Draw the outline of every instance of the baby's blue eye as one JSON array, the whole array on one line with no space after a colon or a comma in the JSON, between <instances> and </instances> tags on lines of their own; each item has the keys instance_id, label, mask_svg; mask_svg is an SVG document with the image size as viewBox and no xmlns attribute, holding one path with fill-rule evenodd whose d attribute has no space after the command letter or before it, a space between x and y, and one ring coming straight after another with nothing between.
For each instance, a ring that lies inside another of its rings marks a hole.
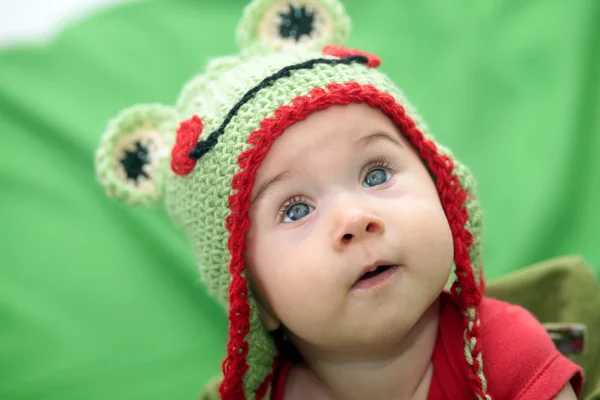
<instances>
[{"instance_id":1,"label":"baby's blue eye","mask_svg":"<svg viewBox=\"0 0 600 400\"><path fill-rule=\"evenodd\" d=\"M384 183L391 178L391 173L382 169L378 168L370 171L365 177L363 184L364 187L372 187L380 185Z\"/></svg>"},{"instance_id":2,"label":"baby's blue eye","mask_svg":"<svg viewBox=\"0 0 600 400\"><path fill-rule=\"evenodd\" d=\"M304 203L295 203L286 210L284 218L283 217L283 222L293 222L301 219L305 217L315 209L311 207Z\"/></svg>"}]
</instances>

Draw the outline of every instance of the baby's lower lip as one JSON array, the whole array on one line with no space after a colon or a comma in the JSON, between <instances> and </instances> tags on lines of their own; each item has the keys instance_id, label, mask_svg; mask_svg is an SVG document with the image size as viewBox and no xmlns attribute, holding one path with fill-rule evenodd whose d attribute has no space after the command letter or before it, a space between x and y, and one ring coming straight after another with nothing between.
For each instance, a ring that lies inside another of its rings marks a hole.
<instances>
[{"instance_id":1,"label":"baby's lower lip","mask_svg":"<svg viewBox=\"0 0 600 400\"><path fill-rule=\"evenodd\" d=\"M389 280L395 272L399 269L399 265L395 265L380 273L372 277L367 279L359 280L353 285L352 290L363 290L372 289L377 287L383 284Z\"/></svg>"}]
</instances>

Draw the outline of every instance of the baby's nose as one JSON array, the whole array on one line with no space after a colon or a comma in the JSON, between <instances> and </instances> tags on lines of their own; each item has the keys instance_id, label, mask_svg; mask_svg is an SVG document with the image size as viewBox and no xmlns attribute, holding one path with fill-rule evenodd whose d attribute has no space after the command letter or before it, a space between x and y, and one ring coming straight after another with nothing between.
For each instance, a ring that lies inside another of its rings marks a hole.
<instances>
[{"instance_id":1,"label":"baby's nose","mask_svg":"<svg viewBox=\"0 0 600 400\"><path fill-rule=\"evenodd\" d=\"M334 236L334 245L340 250L341 250L355 242L359 242L368 238L381 235L384 231L384 222L376 215L363 212L343 216L338 229Z\"/></svg>"}]
</instances>

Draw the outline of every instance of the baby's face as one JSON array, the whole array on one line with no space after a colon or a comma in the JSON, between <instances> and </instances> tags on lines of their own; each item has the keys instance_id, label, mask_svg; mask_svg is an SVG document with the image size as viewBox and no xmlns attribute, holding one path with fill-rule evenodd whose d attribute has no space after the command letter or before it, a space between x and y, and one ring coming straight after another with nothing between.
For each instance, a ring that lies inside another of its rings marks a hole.
<instances>
[{"instance_id":1,"label":"baby's face","mask_svg":"<svg viewBox=\"0 0 600 400\"><path fill-rule=\"evenodd\" d=\"M270 329L282 323L296 344L324 351L344 351L350 348L381 346L397 341L409 331L440 294L449 276L453 259L453 244L450 229L433 182L423 163L392 121L380 111L363 104L345 106L337 106L315 113L288 128L275 142L258 171L253 190L246 255L250 276L265 310L264 317Z\"/></svg>"}]
</instances>

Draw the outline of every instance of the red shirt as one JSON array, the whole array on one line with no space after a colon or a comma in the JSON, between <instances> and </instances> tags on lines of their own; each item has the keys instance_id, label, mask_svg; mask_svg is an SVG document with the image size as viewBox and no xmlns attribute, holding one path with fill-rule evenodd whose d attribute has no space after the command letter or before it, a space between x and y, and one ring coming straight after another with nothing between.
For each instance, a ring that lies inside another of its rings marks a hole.
<instances>
[{"instance_id":1,"label":"red shirt","mask_svg":"<svg viewBox=\"0 0 600 400\"><path fill-rule=\"evenodd\" d=\"M488 392L496 400L552 400L569 381L576 394L580 395L583 379L583 370L559 352L541 324L524 308L490 298L484 297L479 307L481 323L480 336L483 354L484 371L488 385ZM474 399L474 395L468 384L464 354L463 326L460 312L448 293L443 293L440 302L440 327L432 359L434 371L427 400L441 400ZM284 396L286 377L293 360L285 360L277 373L272 393L271 400L282 400Z\"/></svg>"},{"instance_id":2,"label":"red shirt","mask_svg":"<svg viewBox=\"0 0 600 400\"><path fill-rule=\"evenodd\" d=\"M490 298L484 297L479 308L481 323L480 337L483 355L484 372L488 385L488 392L496 400L549 400L554 398L569 381L576 394L580 395L583 379L582 369L559 352L546 331L533 315L523 308ZM470 399L474 397L468 385L466 370L467 366L464 356L463 327L459 310L448 294L443 294L440 309L440 328L432 360L434 369L428 400Z\"/></svg>"}]
</instances>

